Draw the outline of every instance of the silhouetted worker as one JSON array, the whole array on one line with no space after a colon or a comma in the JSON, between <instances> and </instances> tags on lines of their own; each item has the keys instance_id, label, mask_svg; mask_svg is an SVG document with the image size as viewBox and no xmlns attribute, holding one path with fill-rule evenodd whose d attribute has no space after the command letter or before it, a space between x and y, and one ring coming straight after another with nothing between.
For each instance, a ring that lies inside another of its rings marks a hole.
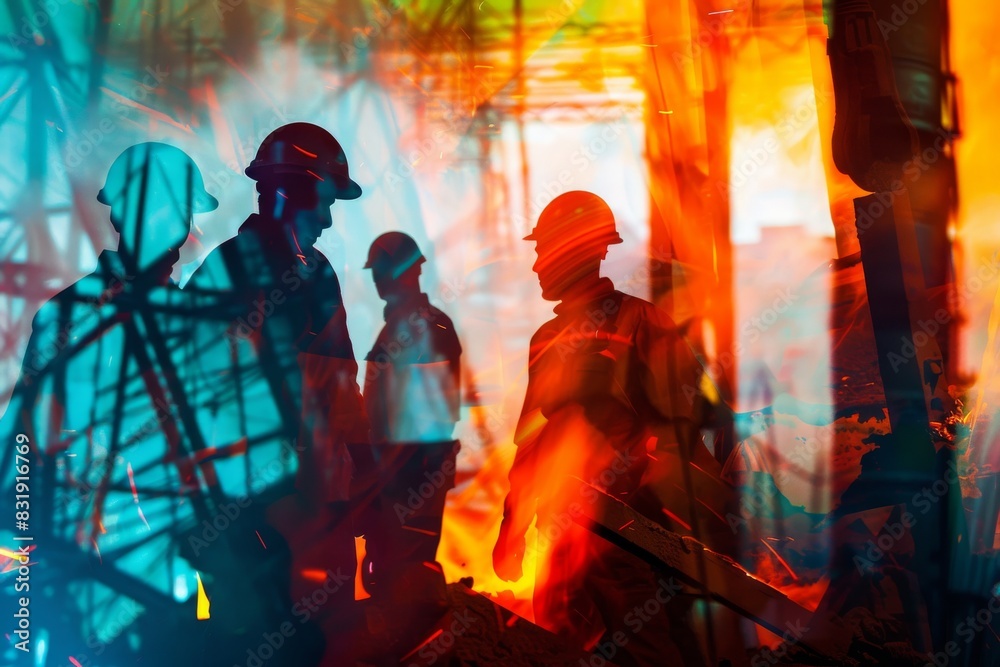
<instances>
[{"instance_id":1,"label":"silhouetted worker","mask_svg":"<svg viewBox=\"0 0 1000 667\"><path fill-rule=\"evenodd\" d=\"M379 295L385 302L385 323L366 359L364 399L370 422L378 491L377 526L366 532L373 597L399 604L409 595L414 604L435 607L444 604L444 577L435 562L447 492L454 486L455 468L459 442L453 439L454 427L459 418L461 346L450 318L431 304L419 284L421 266L426 260L411 237L399 232L389 232L377 238L371 247L365 268L370 269Z\"/></svg>"},{"instance_id":2,"label":"silhouetted worker","mask_svg":"<svg viewBox=\"0 0 1000 667\"><path fill-rule=\"evenodd\" d=\"M501 578L511 581L521 578L526 531L536 515L540 545L548 544L548 557L539 556L533 604L537 623L584 646L621 631L626 640L611 660L620 665L703 664L695 639L685 632L673 587L642 561L576 525L573 518L584 504L597 502L567 478L573 475L642 510L658 521L663 515L643 494L654 450L657 458L681 445L692 452L698 445L699 401L682 388L699 388L703 370L670 319L650 303L618 291L599 271L610 244L621 243L611 210L602 199L588 192L574 191L558 196L545 208L528 239L536 242L535 266L544 299L557 302L555 316L535 333L530 343L528 388L515 435L517 453L509 475L510 491L504 505L504 517L494 552L494 568ZM637 623L633 609L658 599L657 612Z\"/></svg>"},{"instance_id":3,"label":"silhouetted worker","mask_svg":"<svg viewBox=\"0 0 1000 667\"><path fill-rule=\"evenodd\" d=\"M183 151L162 143L142 143L126 149L113 163L97 200L111 207L111 222L119 237L118 251L104 250L98 257L98 268L51 299L35 315L19 381L4 422L15 418L46 456L59 455L85 436L106 449L119 444L114 436L126 434L128 427L110 420L116 401L129 393L121 386L122 397L106 389L134 369L120 366L130 360L118 351L139 348L143 338L131 332L140 311L151 305L154 296L162 302L175 263L190 231L192 214L213 211L219 202L205 191L199 169ZM116 363L94 370L95 355L102 355L98 361ZM137 412L120 407L128 417Z\"/></svg>"},{"instance_id":4,"label":"silhouetted worker","mask_svg":"<svg viewBox=\"0 0 1000 667\"><path fill-rule=\"evenodd\" d=\"M219 202L205 190L198 167L183 151L163 143L142 143L126 149L114 162L96 199L110 207L110 220L119 237L117 250L100 252L97 269L58 294L37 311L21 372L0 434L24 433L30 439L34 455L31 513L34 533L50 554L62 550L69 559L77 548L98 557L102 549L117 552L113 562L104 564L108 581L133 577L172 604L179 578L195 589L195 572L177 557L171 534L176 522L192 516L182 490L198 485L192 468L179 465L180 436L168 381L176 378L163 347L157 347L172 325L166 310L179 290L170 283L171 271L188 236L194 214L215 210ZM136 604L111 586L97 586L103 610L122 619L133 612ZM53 649L70 656L84 648L82 634L74 646L61 646L81 629L69 627L51 637ZM56 604L73 605L95 593L83 587L76 596L55 593ZM47 597L35 600L36 611L46 614Z\"/></svg>"},{"instance_id":5,"label":"silhouetted worker","mask_svg":"<svg viewBox=\"0 0 1000 667\"><path fill-rule=\"evenodd\" d=\"M203 414L214 410L215 430L234 440L243 437L249 450L246 461L247 493L253 496L276 481L253 474L251 459L263 464L279 460L292 445L297 463L294 503L275 503L269 510L269 522L284 534L292 553L292 599L326 588L324 609L312 613L318 617L348 613L353 602L356 557L348 504L352 467L347 445L367 442L368 426L357 381L357 365L346 322L339 281L327 258L314 246L323 231L332 225L330 208L338 199L357 199L362 189L350 178L345 153L331 133L311 123L293 123L274 130L262 143L246 174L257 183L259 213L250 215L234 237L211 252L184 290L203 296L223 321L222 331L209 329L199 361L201 374L230 398L221 405L212 404L216 392L207 388L198 400Z\"/></svg>"}]
</instances>

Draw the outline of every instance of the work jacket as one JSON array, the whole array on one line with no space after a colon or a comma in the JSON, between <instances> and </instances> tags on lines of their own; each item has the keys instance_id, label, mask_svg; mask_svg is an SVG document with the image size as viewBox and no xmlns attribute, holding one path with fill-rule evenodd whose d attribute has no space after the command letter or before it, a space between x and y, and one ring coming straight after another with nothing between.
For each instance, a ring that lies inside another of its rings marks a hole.
<instances>
[{"instance_id":1,"label":"work jacket","mask_svg":"<svg viewBox=\"0 0 1000 667\"><path fill-rule=\"evenodd\" d=\"M459 418L461 346L451 319L430 303L426 294L418 293L402 302L387 305L384 312L385 323L366 359L365 386L364 396L370 423L373 443L402 444L442 443L452 439L454 427Z\"/></svg>"},{"instance_id":2,"label":"work jacket","mask_svg":"<svg viewBox=\"0 0 1000 667\"><path fill-rule=\"evenodd\" d=\"M523 534L537 510L540 518L579 499L578 488L569 478L576 477L627 501L640 485L650 456L689 437L691 424L697 424L704 407L702 388L704 370L670 318L650 303L616 290L609 279L601 279L592 289L555 306L556 317L540 327L530 341L528 387L515 434L517 451L510 475L510 493L505 504L505 516L514 534Z\"/></svg>"},{"instance_id":3,"label":"work jacket","mask_svg":"<svg viewBox=\"0 0 1000 667\"><path fill-rule=\"evenodd\" d=\"M316 503L348 501L352 466L347 444L367 441L368 426L357 378L357 366L347 326L339 281L326 257L316 248L291 249L263 230L264 220L253 214L243 225L237 235L214 250L185 287L201 316L199 339L202 343L190 386L207 432L224 434L228 441L242 440L250 446L249 460L232 464L250 468L250 473L234 470L227 476L240 486L240 479L253 476L242 490L253 494L275 483L274 475L253 473L261 468L274 468L273 460L285 465L288 451L294 452L297 487Z\"/></svg>"}]
</instances>

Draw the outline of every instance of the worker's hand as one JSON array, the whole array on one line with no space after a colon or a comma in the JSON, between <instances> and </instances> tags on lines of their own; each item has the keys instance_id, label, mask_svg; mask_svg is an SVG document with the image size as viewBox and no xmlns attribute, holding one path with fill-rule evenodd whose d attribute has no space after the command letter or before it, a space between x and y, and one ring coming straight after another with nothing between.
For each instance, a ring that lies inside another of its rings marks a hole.
<instances>
[{"instance_id":1,"label":"worker's hand","mask_svg":"<svg viewBox=\"0 0 1000 667\"><path fill-rule=\"evenodd\" d=\"M493 551L493 562L494 570L501 579L508 582L518 581L523 575L522 565L525 552L525 540L523 535L512 535L508 524L505 520L501 525L497 541Z\"/></svg>"}]
</instances>

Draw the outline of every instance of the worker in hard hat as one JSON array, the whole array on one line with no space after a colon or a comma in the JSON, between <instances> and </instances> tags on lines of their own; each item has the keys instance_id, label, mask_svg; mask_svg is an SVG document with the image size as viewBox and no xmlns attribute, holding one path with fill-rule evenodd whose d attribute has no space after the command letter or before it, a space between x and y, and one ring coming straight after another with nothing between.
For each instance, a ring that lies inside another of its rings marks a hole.
<instances>
[{"instance_id":1,"label":"worker in hard hat","mask_svg":"<svg viewBox=\"0 0 1000 667\"><path fill-rule=\"evenodd\" d=\"M374 497L379 509L375 525L365 530L368 566L363 569L373 598L392 602L394 609L408 598L412 607L439 607L444 604L444 579L439 566L433 567L440 538L446 494L453 487L459 442L452 438L459 417L461 345L450 317L433 305L420 287L421 266L426 260L413 239L402 232L389 232L378 237L372 244L365 267L370 270L379 297L385 301L385 323L366 359L364 398L370 422L376 484Z\"/></svg>"},{"instance_id":2,"label":"worker in hard hat","mask_svg":"<svg viewBox=\"0 0 1000 667\"><path fill-rule=\"evenodd\" d=\"M212 251L184 289L198 296L219 324L201 336L198 365L204 381L198 388L200 413L222 439L248 443L247 458L216 462L220 484L232 495L245 493L254 499L281 487L284 475L253 475L253 465L276 464L284 471L288 451L292 451L296 492L269 506L269 522L283 534L292 552L291 596L294 601L324 585L331 598L326 611L333 615L350 613L354 598L353 585L344 585L342 578L352 579L357 565L349 503L352 469L348 446L368 441L368 425L357 380L358 367L348 329L339 280L327 258L314 246L324 230L332 226L331 207L339 200L357 199L362 188L350 177L346 156L339 142L323 128L302 122L281 126L265 138L245 174L257 183L258 212L247 217L236 236Z\"/></svg>"},{"instance_id":3,"label":"worker in hard hat","mask_svg":"<svg viewBox=\"0 0 1000 667\"><path fill-rule=\"evenodd\" d=\"M654 459L673 457L677 468L700 443L697 436L702 368L669 318L649 302L616 290L610 279L601 276L601 265L610 245L621 243L612 212L600 196L573 190L555 198L543 211L527 240L534 241L537 259L534 265L544 299L556 302L555 318L542 325L531 339L528 363L528 388L515 436L517 451L509 476L510 490L504 505L504 516L493 554L495 572L509 582L521 578L528 526L537 517L538 536L536 581L533 602L536 623L589 648L603 635L624 637L609 660L621 665L704 664L695 640L677 641L685 608L646 563L579 527L576 523L597 500L570 478L581 479L661 521L665 516L644 490ZM655 599L657 609L636 626L633 610ZM672 478L684 488L681 475Z\"/></svg>"},{"instance_id":4,"label":"worker in hard hat","mask_svg":"<svg viewBox=\"0 0 1000 667\"><path fill-rule=\"evenodd\" d=\"M59 293L41 308L35 316L15 396L8 410L8 416L30 417L34 400L41 400L47 393L40 390L55 368L77 353L77 347L104 335L115 312L121 309L135 309L152 290L167 284L190 230L193 214L213 211L219 202L205 190L200 171L188 155L175 147L161 143L150 142L135 145L123 151L111 165L104 186L97 195L97 201L110 207L110 222L118 237L118 249L101 251L94 271ZM58 431L46 432L43 423L38 423L43 430L34 441L39 444L46 439L55 448L62 437ZM70 410L85 403L88 396L82 395L60 409ZM34 431L30 418L21 425ZM72 418L71 411L63 416Z\"/></svg>"},{"instance_id":5,"label":"worker in hard hat","mask_svg":"<svg viewBox=\"0 0 1000 667\"><path fill-rule=\"evenodd\" d=\"M179 580L196 586L196 572L178 557L173 533L178 522L194 521L183 490L198 486L193 468L179 465L178 450L184 446L178 437L176 404L165 382L174 369L169 351L157 344L179 332L165 307L179 291L170 278L195 216L215 210L219 202L206 191L197 164L179 148L150 141L126 148L113 162L96 200L110 208L110 223L118 236L117 249L100 251L95 270L55 295L35 314L20 375L0 429L5 443L31 443L26 454L32 458L32 530L55 549L78 546L96 559L104 551L104 583L93 589L80 582L79 595L40 591L34 603L50 611L63 604L63 619L80 618L96 591L109 614L127 614L136 607L134 600L114 592L116 577L134 578L138 572L149 594L172 600ZM54 637L56 650L82 645L87 629L67 623Z\"/></svg>"}]
</instances>

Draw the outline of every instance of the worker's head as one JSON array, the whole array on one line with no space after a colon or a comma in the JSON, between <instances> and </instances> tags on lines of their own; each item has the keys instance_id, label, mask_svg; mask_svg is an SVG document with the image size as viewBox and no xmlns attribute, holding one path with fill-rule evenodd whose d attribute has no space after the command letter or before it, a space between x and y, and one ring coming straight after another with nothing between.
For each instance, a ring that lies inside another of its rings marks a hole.
<instances>
[{"instance_id":1,"label":"worker's head","mask_svg":"<svg viewBox=\"0 0 1000 667\"><path fill-rule=\"evenodd\" d=\"M288 228L294 237L294 242L304 249L312 246L324 230L332 226L331 207L338 199L357 199L361 194L361 187L350 178L345 154L339 142L325 129L309 123L292 123L275 129L262 143L254 159L244 172L257 183L260 215L269 222Z\"/></svg>"},{"instance_id":2,"label":"worker's head","mask_svg":"<svg viewBox=\"0 0 1000 667\"><path fill-rule=\"evenodd\" d=\"M597 279L600 274L600 264L606 256L609 245L623 242L616 230L614 216L605 201L591 192L571 191L558 196L543 210L535 227L525 240L535 240L537 258L533 268L538 275L543 298L558 302L575 287Z\"/></svg>"},{"instance_id":3,"label":"worker's head","mask_svg":"<svg viewBox=\"0 0 1000 667\"><path fill-rule=\"evenodd\" d=\"M122 152L111 166L104 186L96 198L111 208L111 222L119 237L119 250L129 269L144 274L154 268L158 274L162 268L169 277L171 267L179 260L181 247L189 235L193 214L211 211L218 207L218 201L206 192L200 171L191 158L178 148L162 143L148 142L135 145Z\"/></svg>"},{"instance_id":4,"label":"worker's head","mask_svg":"<svg viewBox=\"0 0 1000 667\"><path fill-rule=\"evenodd\" d=\"M414 240L409 236L401 232L394 231L383 234L373 242L364 268L371 270L373 279L380 297L384 298L394 295L400 295L419 292L419 278L422 264L426 261Z\"/></svg>"}]
</instances>

